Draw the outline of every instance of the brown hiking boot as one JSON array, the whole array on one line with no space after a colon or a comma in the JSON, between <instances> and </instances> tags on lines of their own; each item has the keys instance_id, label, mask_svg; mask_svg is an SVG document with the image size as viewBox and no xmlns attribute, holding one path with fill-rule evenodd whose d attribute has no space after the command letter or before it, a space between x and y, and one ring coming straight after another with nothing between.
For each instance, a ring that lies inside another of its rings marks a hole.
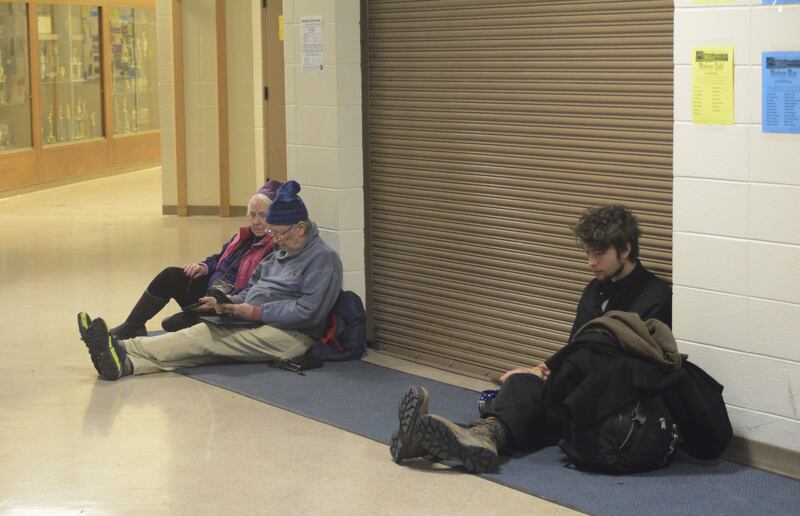
<instances>
[{"instance_id":1,"label":"brown hiking boot","mask_svg":"<svg viewBox=\"0 0 800 516\"><path fill-rule=\"evenodd\" d=\"M497 419L483 419L476 421L471 428L464 428L440 416L434 415L425 415L420 418L418 432L422 447L429 452L444 460L457 460L469 471L475 473L485 473L491 469L497 457L498 449L505 444L506 436L505 427Z\"/></svg>"},{"instance_id":2,"label":"brown hiking boot","mask_svg":"<svg viewBox=\"0 0 800 516\"><path fill-rule=\"evenodd\" d=\"M390 444L390 450L393 460L398 463L405 459L421 457L426 453L419 443L419 438L416 432L417 424L420 417L427 414L429 397L428 391L423 386L412 386L406 392L401 399L398 409L399 429L393 433Z\"/></svg>"}]
</instances>

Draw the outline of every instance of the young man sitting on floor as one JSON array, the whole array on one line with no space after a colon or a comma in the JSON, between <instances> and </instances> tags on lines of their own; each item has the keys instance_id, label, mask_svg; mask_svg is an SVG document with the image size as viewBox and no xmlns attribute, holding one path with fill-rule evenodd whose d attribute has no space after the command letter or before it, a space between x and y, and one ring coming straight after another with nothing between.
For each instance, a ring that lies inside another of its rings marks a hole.
<instances>
[{"instance_id":1,"label":"young man sitting on floor","mask_svg":"<svg viewBox=\"0 0 800 516\"><path fill-rule=\"evenodd\" d=\"M399 407L399 428L392 436L390 450L395 462L427 455L462 463L468 471L482 473L491 468L500 449L519 451L546 444L553 444L541 410L542 391L550 373L549 360L531 368L522 367L511 370L501 376L502 385L487 415L464 428L438 415L427 414L428 392L423 386L413 386L402 397ZM585 288L578 304L576 316L570 335L570 341L584 324L612 310L637 313L643 321L653 317L671 327L671 287L644 268L638 259L640 231L636 217L624 206L605 206L587 210L572 230L586 251L588 265L595 277Z\"/></svg>"},{"instance_id":2,"label":"young man sitting on floor","mask_svg":"<svg viewBox=\"0 0 800 516\"><path fill-rule=\"evenodd\" d=\"M110 335L102 318L92 319L84 312L78 313L78 324L81 338L87 345L93 364L102 379L114 381L124 376L160 372L224 361L258 362L298 358L306 353L324 334L328 314L336 301L342 286L342 265L338 254L321 240L316 224L310 222L305 204L298 194L301 186L295 181L288 181L279 190L267 214L268 232L274 237L276 248L257 267L247 287L232 298L233 304L219 304L214 297L202 297L200 310L213 311L241 320L261 323L254 327L223 326L200 324L172 333L151 337L120 339Z\"/></svg>"}]
</instances>

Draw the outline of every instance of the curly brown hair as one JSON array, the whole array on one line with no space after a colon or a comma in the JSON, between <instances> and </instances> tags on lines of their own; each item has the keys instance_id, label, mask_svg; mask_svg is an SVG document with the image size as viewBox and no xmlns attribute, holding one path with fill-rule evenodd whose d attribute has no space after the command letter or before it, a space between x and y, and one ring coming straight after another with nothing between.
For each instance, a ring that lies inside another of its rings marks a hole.
<instances>
[{"instance_id":1,"label":"curly brown hair","mask_svg":"<svg viewBox=\"0 0 800 516\"><path fill-rule=\"evenodd\" d=\"M630 244L630 253L628 257L632 262L638 258L639 248L639 238L641 233L637 219L629 209L621 205L609 205L586 209L572 229L577 240L588 249L601 253L613 246L619 253L623 253Z\"/></svg>"}]
</instances>

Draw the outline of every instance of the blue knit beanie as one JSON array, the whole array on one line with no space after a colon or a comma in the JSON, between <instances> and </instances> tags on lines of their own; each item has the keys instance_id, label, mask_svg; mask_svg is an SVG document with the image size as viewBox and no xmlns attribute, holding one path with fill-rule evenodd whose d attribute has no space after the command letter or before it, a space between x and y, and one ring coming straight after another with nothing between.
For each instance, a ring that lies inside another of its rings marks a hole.
<instances>
[{"instance_id":1,"label":"blue knit beanie","mask_svg":"<svg viewBox=\"0 0 800 516\"><path fill-rule=\"evenodd\" d=\"M267 217L267 223L274 225L292 225L308 219L308 213L305 205L302 199L297 195L301 188L300 184L293 180L289 180L282 186L278 189L277 194L270 206Z\"/></svg>"}]
</instances>

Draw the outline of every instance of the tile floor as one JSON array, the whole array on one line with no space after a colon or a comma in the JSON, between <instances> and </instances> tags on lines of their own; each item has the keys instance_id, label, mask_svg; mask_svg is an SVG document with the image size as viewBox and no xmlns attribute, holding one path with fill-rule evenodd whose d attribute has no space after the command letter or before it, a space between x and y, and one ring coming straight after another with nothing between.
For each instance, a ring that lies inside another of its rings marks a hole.
<instances>
[{"instance_id":1,"label":"tile floor","mask_svg":"<svg viewBox=\"0 0 800 516\"><path fill-rule=\"evenodd\" d=\"M142 171L0 199L0 346L3 352L0 361L0 515L216 514L370 514L522 514L567 515L573 511L477 477L426 463L404 468L391 462L387 446L176 374L157 374L111 383L98 380L76 329L75 314L83 309L114 324L123 319L148 282L163 267L202 259L220 246L244 220L213 217L180 218L161 215L160 169ZM373 354L369 360L479 389L483 383ZM150 329L158 329L160 319L151 321Z\"/></svg>"}]
</instances>

